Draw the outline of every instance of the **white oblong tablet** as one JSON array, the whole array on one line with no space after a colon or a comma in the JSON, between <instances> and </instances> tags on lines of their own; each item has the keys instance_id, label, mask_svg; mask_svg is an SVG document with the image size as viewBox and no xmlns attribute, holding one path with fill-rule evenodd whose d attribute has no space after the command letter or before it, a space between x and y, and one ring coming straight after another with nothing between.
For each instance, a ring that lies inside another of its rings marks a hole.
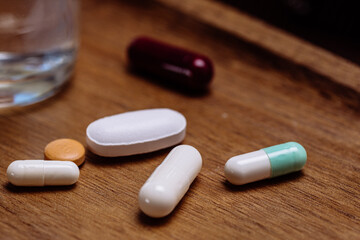
<instances>
[{"instance_id":1,"label":"white oblong tablet","mask_svg":"<svg viewBox=\"0 0 360 240\"><path fill-rule=\"evenodd\" d=\"M138 199L140 208L144 213L151 217L159 218L170 214L188 190L190 186L200 171L202 166L202 159L198 150L191 146L187 145L181 145L176 147L169 153L165 159L156 169L145 183L140 190Z\"/></svg>"},{"instance_id":2,"label":"white oblong tablet","mask_svg":"<svg viewBox=\"0 0 360 240\"><path fill-rule=\"evenodd\" d=\"M77 165L72 162L68 161L55 161L33 160L16 160L9 165L7 169L7 176L10 183L17 186L43 186L66 185L71 185L78 181L79 175L79 169Z\"/></svg>"},{"instance_id":3,"label":"white oblong tablet","mask_svg":"<svg viewBox=\"0 0 360 240\"><path fill-rule=\"evenodd\" d=\"M99 119L91 123L87 128L87 144L89 149L94 153L101 156L108 157L125 156L146 153L169 147L179 143L184 139L186 128L186 118L180 113L170 109L161 108L159 109L150 109L127 112Z\"/></svg>"}]
</instances>

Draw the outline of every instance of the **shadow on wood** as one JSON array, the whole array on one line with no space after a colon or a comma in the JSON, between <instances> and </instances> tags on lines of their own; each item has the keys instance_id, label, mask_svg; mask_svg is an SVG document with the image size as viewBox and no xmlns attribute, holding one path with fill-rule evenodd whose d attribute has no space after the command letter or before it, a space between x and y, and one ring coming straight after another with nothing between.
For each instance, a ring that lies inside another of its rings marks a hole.
<instances>
[{"instance_id":1,"label":"shadow on wood","mask_svg":"<svg viewBox=\"0 0 360 240\"><path fill-rule=\"evenodd\" d=\"M276 186L284 184L290 182L295 182L300 180L304 175L305 174L301 171L297 171L299 172L296 172L277 177L268 179L266 179L242 185L234 185L230 183L226 180L223 181L223 184L227 190L234 192L244 192L252 190L255 190L259 188L272 186Z\"/></svg>"},{"instance_id":2,"label":"shadow on wood","mask_svg":"<svg viewBox=\"0 0 360 240\"><path fill-rule=\"evenodd\" d=\"M6 183L5 185L4 183L4 188L8 191L14 193L20 193L18 194L25 193L34 193L53 192L59 192L72 190L76 188L76 184L71 185L67 186L50 186L28 187L16 186L10 183Z\"/></svg>"},{"instance_id":3,"label":"shadow on wood","mask_svg":"<svg viewBox=\"0 0 360 240\"><path fill-rule=\"evenodd\" d=\"M153 159L157 157L163 156L165 157L170 152L173 147L172 145L171 147L170 147L153 152L128 156L118 157L105 157L99 156L95 154L88 150L86 150L86 159L88 163L97 165L101 165L105 166L121 164L137 162Z\"/></svg>"}]
</instances>

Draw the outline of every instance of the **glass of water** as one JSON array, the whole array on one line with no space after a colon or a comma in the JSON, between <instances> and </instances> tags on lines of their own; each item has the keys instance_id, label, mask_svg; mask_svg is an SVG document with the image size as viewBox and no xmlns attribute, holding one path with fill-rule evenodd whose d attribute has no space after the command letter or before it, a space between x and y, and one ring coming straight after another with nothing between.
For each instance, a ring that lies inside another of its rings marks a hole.
<instances>
[{"instance_id":1,"label":"glass of water","mask_svg":"<svg viewBox=\"0 0 360 240\"><path fill-rule=\"evenodd\" d=\"M13 106L26 105L46 99L56 93L68 79L72 73L78 46L78 18L79 4L78 0L6 0L0 2L0 108L4 108Z\"/></svg>"}]
</instances>

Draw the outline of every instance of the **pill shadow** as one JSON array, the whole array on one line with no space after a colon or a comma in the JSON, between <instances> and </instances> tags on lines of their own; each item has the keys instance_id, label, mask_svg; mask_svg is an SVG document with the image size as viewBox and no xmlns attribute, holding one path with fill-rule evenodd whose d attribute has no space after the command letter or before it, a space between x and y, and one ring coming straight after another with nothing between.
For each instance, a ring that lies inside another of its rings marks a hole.
<instances>
[{"instance_id":1,"label":"pill shadow","mask_svg":"<svg viewBox=\"0 0 360 240\"><path fill-rule=\"evenodd\" d=\"M76 184L71 185L67 186L46 186L40 187L42 186L36 187L28 187L16 186L8 182L3 185L6 190L13 193L33 193L52 192L59 192L72 190L76 188Z\"/></svg>"},{"instance_id":2,"label":"pill shadow","mask_svg":"<svg viewBox=\"0 0 360 240\"><path fill-rule=\"evenodd\" d=\"M120 164L133 163L155 158L160 156L164 156L169 153L173 146L168 148L167 148L156 151L155 152L140 154L128 156L118 157L105 157L99 156L95 154L88 150L86 150L86 161L91 164L106 166L116 165Z\"/></svg>"},{"instance_id":3,"label":"pill shadow","mask_svg":"<svg viewBox=\"0 0 360 240\"><path fill-rule=\"evenodd\" d=\"M211 89L210 91L211 86L211 82L210 85L209 83L210 87L205 88L203 89L190 89L183 86L179 84L174 83L170 80L161 78L152 74L141 71L139 71L128 65L127 70L129 74L137 76L141 80L153 83L171 91L179 93L189 97L197 98L204 97L211 94Z\"/></svg>"},{"instance_id":4,"label":"pill shadow","mask_svg":"<svg viewBox=\"0 0 360 240\"><path fill-rule=\"evenodd\" d=\"M170 223L170 220L175 213L176 212L176 208L173 212L166 216L161 218L154 218L150 217L145 214L139 209L137 217L139 223L146 226L154 226L152 227L158 226L162 226L167 224Z\"/></svg>"},{"instance_id":5,"label":"pill shadow","mask_svg":"<svg viewBox=\"0 0 360 240\"><path fill-rule=\"evenodd\" d=\"M160 218L154 218L150 217L145 214L139 209L137 216L137 221L138 219L139 224L146 226L151 226L155 227L158 226L162 226L170 223L170 221L174 218L177 213L182 207L182 206L186 200L189 196L189 192L191 189L195 189L199 183L199 179L195 177L195 179L190 186L188 191L176 206L174 210L168 215L164 217Z\"/></svg>"},{"instance_id":6,"label":"pill shadow","mask_svg":"<svg viewBox=\"0 0 360 240\"><path fill-rule=\"evenodd\" d=\"M261 181L254 182L243 185L234 185L229 182L226 180L222 181L224 186L228 191L235 192L244 192L254 190L265 187L270 186L276 186L290 182L299 181L305 174L301 171L297 171L299 172L296 172L281 176L273 178L261 180Z\"/></svg>"}]
</instances>

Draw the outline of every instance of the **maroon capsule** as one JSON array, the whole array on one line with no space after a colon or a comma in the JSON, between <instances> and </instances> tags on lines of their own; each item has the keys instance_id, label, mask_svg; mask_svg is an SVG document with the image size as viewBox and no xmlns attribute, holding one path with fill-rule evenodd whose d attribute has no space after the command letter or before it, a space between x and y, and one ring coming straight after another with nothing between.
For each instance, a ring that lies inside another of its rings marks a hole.
<instances>
[{"instance_id":1,"label":"maroon capsule","mask_svg":"<svg viewBox=\"0 0 360 240\"><path fill-rule=\"evenodd\" d=\"M205 56L177 47L146 37L140 37L133 41L128 48L128 56L131 66L136 70L148 73L161 79L161 81L167 84L178 86L193 90L205 89L211 81L213 74L213 66L211 60Z\"/></svg>"}]
</instances>

